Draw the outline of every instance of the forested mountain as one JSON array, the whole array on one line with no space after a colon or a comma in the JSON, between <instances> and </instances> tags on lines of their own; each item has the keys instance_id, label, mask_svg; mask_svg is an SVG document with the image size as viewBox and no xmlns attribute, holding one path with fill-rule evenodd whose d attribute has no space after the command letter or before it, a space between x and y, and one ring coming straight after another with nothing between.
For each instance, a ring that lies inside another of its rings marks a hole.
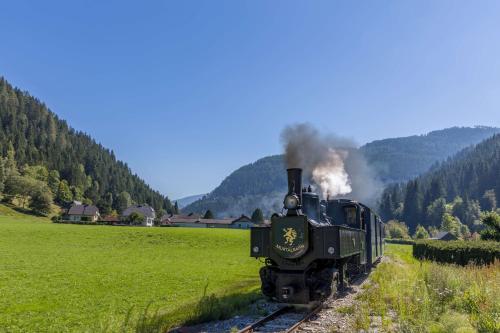
<instances>
[{"instance_id":1,"label":"forested mountain","mask_svg":"<svg viewBox=\"0 0 500 333\"><path fill-rule=\"evenodd\" d=\"M172 201L174 201L179 205L177 206L181 209L194 202L204 197L207 194L200 194L196 195L193 195L177 199L173 199Z\"/></svg>"},{"instance_id":2,"label":"forested mountain","mask_svg":"<svg viewBox=\"0 0 500 333\"><path fill-rule=\"evenodd\" d=\"M468 146L476 144L489 137L500 132L499 128L479 126L481 127L456 127L430 132L428 134L397 138L393 138L374 141L365 145L360 148L368 162L376 171L380 178L384 183L388 183L406 181L415 177L425 172L435 163L443 160Z\"/></svg>"},{"instance_id":3,"label":"forested mountain","mask_svg":"<svg viewBox=\"0 0 500 333\"><path fill-rule=\"evenodd\" d=\"M364 145L360 149L383 184L405 181L428 170L432 165L451 156L467 146L474 145L500 131L500 128L486 127L455 127L431 132L425 135L379 140ZM231 174L213 191L203 198L189 205L182 210L186 212L202 212L209 209L218 216L233 215L244 213L249 214L257 207L261 208L266 215L273 211L281 210L280 204L283 194L286 190L286 176L282 154L263 158L251 164L242 167Z\"/></svg>"},{"instance_id":4,"label":"forested mountain","mask_svg":"<svg viewBox=\"0 0 500 333\"><path fill-rule=\"evenodd\" d=\"M380 212L385 219L396 219L404 221L413 231L419 224L425 227L439 227L443 220L443 216L446 212L450 218L458 218L457 222L464 224L470 229L475 229L478 223L480 212L496 210L497 206L496 196L500 193L500 133L472 147L466 148L453 157L435 167L430 171L404 184L395 184L388 187L384 192L381 199Z\"/></svg>"},{"instance_id":5,"label":"forested mountain","mask_svg":"<svg viewBox=\"0 0 500 333\"><path fill-rule=\"evenodd\" d=\"M132 201L151 204L157 210L162 209L167 210L172 207L168 198L150 188L145 182L132 172L126 164L116 159L112 151L95 142L89 135L72 129L65 121L60 119L39 100L29 94L11 86L4 78L0 78L0 155L3 157L0 164L0 186L6 185L5 191L13 191L12 195L22 195L14 191L23 189L19 184L35 184L32 180L46 183L54 199L60 204L64 204L74 199L96 204L105 212L121 209Z\"/></svg>"},{"instance_id":6,"label":"forested mountain","mask_svg":"<svg viewBox=\"0 0 500 333\"><path fill-rule=\"evenodd\" d=\"M281 194L286 190L286 175L284 171L285 167L282 154L263 158L253 163L243 166L232 173L213 191L199 200L189 205L183 209L183 212L203 212L209 209L218 216L238 216L243 213L249 215L256 208L260 208L266 213L280 209L278 204L281 199Z\"/></svg>"}]
</instances>

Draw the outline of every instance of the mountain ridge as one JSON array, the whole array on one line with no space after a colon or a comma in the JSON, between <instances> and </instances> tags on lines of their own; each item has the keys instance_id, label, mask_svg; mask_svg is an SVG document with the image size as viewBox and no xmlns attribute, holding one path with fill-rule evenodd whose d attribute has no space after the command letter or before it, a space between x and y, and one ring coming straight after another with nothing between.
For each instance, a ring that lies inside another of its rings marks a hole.
<instances>
[{"instance_id":1,"label":"mountain ridge","mask_svg":"<svg viewBox=\"0 0 500 333\"><path fill-rule=\"evenodd\" d=\"M400 182L407 180L428 170L437 163L451 156L464 148L478 143L496 133L500 133L500 128L485 126L453 127L429 132L425 134L405 137L376 140L364 145L359 148L379 178L385 184ZM228 216L244 213L249 215L254 208L261 208L267 214L280 210L282 196L286 190L286 179L283 155L274 155L261 158L254 162L238 168L229 175L211 192L203 198L190 204L183 209L186 212L194 212L201 213L209 208L219 216Z\"/></svg>"}]
</instances>

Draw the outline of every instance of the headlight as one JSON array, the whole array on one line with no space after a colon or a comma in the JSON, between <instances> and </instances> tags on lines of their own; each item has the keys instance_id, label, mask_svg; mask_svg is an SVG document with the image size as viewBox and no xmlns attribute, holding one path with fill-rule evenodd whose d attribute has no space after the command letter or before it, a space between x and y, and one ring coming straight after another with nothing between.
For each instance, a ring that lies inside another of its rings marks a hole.
<instances>
[{"instance_id":1,"label":"headlight","mask_svg":"<svg viewBox=\"0 0 500 333\"><path fill-rule=\"evenodd\" d=\"M287 209L295 209L298 207L299 203L299 198L294 194L289 194L291 195L287 195L284 200L284 207Z\"/></svg>"}]
</instances>

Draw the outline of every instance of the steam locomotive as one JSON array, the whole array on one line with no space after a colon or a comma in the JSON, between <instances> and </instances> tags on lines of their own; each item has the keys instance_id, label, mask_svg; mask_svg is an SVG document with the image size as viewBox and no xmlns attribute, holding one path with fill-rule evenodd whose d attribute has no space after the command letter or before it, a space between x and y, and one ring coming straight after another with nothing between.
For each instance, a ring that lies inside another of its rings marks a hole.
<instances>
[{"instance_id":1,"label":"steam locomotive","mask_svg":"<svg viewBox=\"0 0 500 333\"><path fill-rule=\"evenodd\" d=\"M384 225L380 218L368 207L356 201L344 199L320 200L318 195L312 192L311 187L302 188L302 170L297 168L287 169L289 190L284 199L284 209L282 214L273 214L270 225L251 227L251 256L257 258L265 258L265 265L260 269L261 288L264 295L279 302L293 304L308 304L323 301L339 288L343 288L347 277L354 274L368 270L384 253Z\"/></svg>"}]
</instances>

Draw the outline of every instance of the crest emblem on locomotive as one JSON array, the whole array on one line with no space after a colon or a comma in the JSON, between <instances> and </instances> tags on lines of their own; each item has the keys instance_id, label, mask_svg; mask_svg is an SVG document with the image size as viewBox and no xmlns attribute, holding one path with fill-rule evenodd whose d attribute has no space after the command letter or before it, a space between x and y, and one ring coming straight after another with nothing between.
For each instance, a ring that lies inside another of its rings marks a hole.
<instances>
[{"instance_id":1,"label":"crest emblem on locomotive","mask_svg":"<svg viewBox=\"0 0 500 333\"><path fill-rule=\"evenodd\" d=\"M288 245L293 245L293 243L297 236L297 232L292 228L285 228L283 229L284 233L283 237L285 238L285 244Z\"/></svg>"},{"instance_id":2,"label":"crest emblem on locomotive","mask_svg":"<svg viewBox=\"0 0 500 333\"><path fill-rule=\"evenodd\" d=\"M291 218L277 217L272 218L272 235L274 251L284 258L297 258L306 252L308 248L308 236L307 219L302 216L296 216Z\"/></svg>"}]
</instances>

